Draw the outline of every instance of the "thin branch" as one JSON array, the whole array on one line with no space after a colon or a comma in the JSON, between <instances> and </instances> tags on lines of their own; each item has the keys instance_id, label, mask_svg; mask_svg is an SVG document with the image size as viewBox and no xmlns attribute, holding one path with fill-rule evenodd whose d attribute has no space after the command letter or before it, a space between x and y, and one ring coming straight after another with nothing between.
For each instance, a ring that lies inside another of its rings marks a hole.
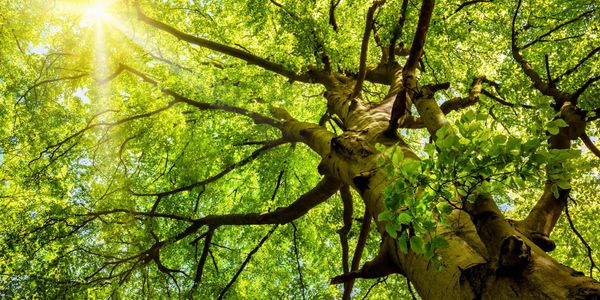
<instances>
[{"instance_id":1,"label":"thin branch","mask_svg":"<svg viewBox=\"0 0 600 300\"><path fill-rule=\"evenodd\" d=\"M369 210L365 207L365 212L362 219L362 225L360 230L358 239L351 265L350 272L357 271L359 267L362 254L364 250L370 229L371 225L371 216ZM345 291L347 290L351 291L355 281L354 277L348 278L348 288L346 288L346 282L344 285ZM349 294L346 296L349 297L351 295ZM344 274L349 274L348 272ZM343 298L348 299L350 298Z\"/></svg>"},{"instance_id":2,"label":"thin branch","mask_svg":"<svg viewBox=\"0 0 600 300\"><path fill-rule=\"evenodd\" d=\"M576 101L586 90L586 89L594 83L600 80L600 76L596 76L596 77L589 78L580 88L571 95L571 98L573 102L577 102Z\"/></svg>"},{"instance_id":3,"label":"thin branch","mask_svg":"<svg viewBox=\"0 0 600 300\"><path fill-rule=\"evenodd\" d=\"M543 94L549 96L553 97L556 102L557 107L561 107L565 102L570 101L570 96L566 93L560 91L551 85L544 82L538 73L534 69L532 66L520 53L521 48L517 45L517 41L516 20L523 0L519 0L511 23L511 50L513 58L518 62L524 72L530 79L533 83L534 87Z\"/></svg>"},{"instance_id":4,"label":"thin branch","mask_svg":"<svg viewBox=\"0 0 600 300\"><path fill-rule=\"evenodd\" d=\"M562 78L571 74L574 72L589 59L594 55L599 52L600 52L600 46L598 46L591 51L574 66L571 68L567 70L562 74L554 79L553 78L553 83L556 83L562 79Z\"/></svg>"},{"instance_id":5,"label":"thin branch","mask_svg":"<svg viewBox=\"0 0 600 300\"><path fill-rule=\"evenodd\" d=\"M278 140L270 144L266 145L258 149L253 152L248 156L242 160L232 164L223 169L222 171L212 176L200 181L184 186L171 190L161 192L153 193L139 193L131 191L132 195L137 196L150 196L163 197L182 192L183 191L188 191L200 186L203 186L214 182L233 171L237 168L241 167L251 162L255 159L261 154L265 151L280 145L285 142L282 140Z\"/></svg>"},{"instance_id":6,"label":"thin branch","mask_svg":"<svg viewBox=\"0 0 600 300\"><path fill-rule=\"evenodd\" d=\"M579 137L589 150L599 158L600 158L600 151L594 144L589 137L585 132Z\"/></svg>"},{"instance_id":7,"label":"thin branch","mask_svg":"<svg viewBox=\"0 0 600 300\"><path fill-rule=\"evenodd\" d=\"M88 75L87 73L82 73L82 74L57 78L44 80L36 83L27 89L18 99L25 99L26 96L34 89L42 85L55 82L66 80L76 80Z\"/></svg>"},{"instance_id":8,"label":"thin branch","mask_svg":"<svg viewBox=\"0 0 600 300\"><path fill-rule=\"evenodd\" d=\"M340 241L342 249L342 265L343 273L346 274L350 272L349 259L348 232L350 232L352 225L353 206L353 202L352 195L350 191L349 186L345 185L340 189L340 194L343 204L343 227L338 230L338 233L340 237ZM349 299L351 292L352 287L348 282L344 282L344 288L343 299Z\"/></svg>"},{"instance_id":9,"label":"thin branch","mask_svg":"<svg viewBox=\"0 0 600 300\"><path fill-rule=\"evenodd\" d=\"M88 131L94 128L103 126L112 127L126 123L132 121L144 118L149 117L162 112L170 108L178 102L172 101L165 106L156 110L141 114L128 117L112 122L101 122L90 124L78 131L74 133L57 143L47 146L36 158L32 159L29 163L30 165L34 162L42 158L44 154L48 153L51 160L54 161L55 156L58 151L62 146L66 144L71 140L79 137ZM77 144L74 144L71 146L57 157L57 158L63 155Z\"/></svg>"},{"instance_id":10,"label":"thin branch","mask_svg":"<svg viewBox=\"0 0 600 300\"><path fill-rule=\"evenodd\" d=\"M178 102L182 102L193 106L201 110L220 110L240 114L253 119L256 124L267 124L279 128L279 123L275 120L271 118L248 110L244 108L224 104L201 102L183 96L168 88L161 88L161 92L165 95L173 97ZM119 68L122 68L139 77L144 81L156 87L160 87L158 82L140 71L124 64L121 64Z\"/></svg>"},{"instance_id":11,"label":"thin branch","mask_svg":"<svg viewBox=\"0 0 600 300\"><path fill-rule=\"evenodd\" d=\"M471 5L473 5L479 3L490 3L493 1L491 0L470 0L472 1L467 1L459 5L455 11L452 13L454 14L458 13L461 10Z\"/></svg>"},{"instance_id":12,"label":"thin branch","mask_svg":"<svg viewBox=\"0 0 600 300\"><path fill-rule=\"evenodd\" d=\"M271 200L272 201L274 201L281 183L281 180L283 176L284 172L284 170L281 170L278 176L276 186L272 195Z\"/></svg>"},{"instance_id":13,"label":"thin branch","mask_svg":"<svg viewBox=\"0 0 600 300\"><path fill-rule=\"evenodd\" d=\"M600 271L600 270L595 263L592 253L593 250L587 242L580 233L576 229L574 225L568 209L568 202L565 206L565 213L567 217L568 222L571 229L582 243L586 249L587 250L587 254L590 261L590 277L593 278L593 269L596 269Z\"/></svg>"},{"instance_id":14,"label":"thin branch","mask_svg":"<svg viewBox=\"0 0 600 300\"><path fill-rule=\"evenodd\" d=\"M521 51L533 45L538 42L539 42L544 38L550 35L565 26L575 22L592 13L596 10L593 9L585 12L575 18L560 24L547 32L543 34L534 40L528 43L521 47Z\"/></svg>"},{"instance_id":15,"label":"thin branch","mask_svg":"<svg viewBox=\"0 0 600 300\"><path fill-rule=\"evenodd\" d=\"M551 74L549 61L549 57L546 53L544 56L546 70L547 80L548 83L551 87L553 84L553 82Z\"/></svg>"},{"instance_id":16,"label":"thin branch","mask_svg":"<svg viewBox=\"0 0 600 300\"><path fill-rule=\"evenodd\" d=\"M406 279L407 288L410 294L412 299L415 300L417 300L417 298L414 291L413 292L412 286L409 279L408 278L407 276Z\"/></svg>"},{"instance_id":17,"label":"thin branch","mask_svg":"<svg viewBox=\"0 0 600 300\"><path fill-rule=\"evenodd\" d=\"M512 107L519 107L529 109L535 109L535 107L530 105L524 104L517 104L511 103L493 94L485 89L482 89L481 93L486 96L495 101L505 106Z\"/></svg>"},{"instance_id":18,"label":"thin branch","mask_svg":"<svg viewBox=\"0 0 600 300\"><path fill-rule=\"evenodd\" d=\"M176 220L190 222L194 222L191 218L178 215L162 213L150 212L136 211L125 209L112 209L114 210L102 211L98 211L90 212L83 214L78 214L74 215L80 217L84 216L93 217L98 217L108 215L121 213L126 214L133 216L143 216L153 218L160 218Z\"/></svg>"},{"instance_id":19,"label":"thin branch","mask_svg":"<svg viewBox=\"0 0 600 300\"><path fill-rule=\"evenodd\" d=\"M365 27L362 40L360 57L358 77L352 94L351 93L350 99L353 99L359 95L362 89L362 85L364 81L366 74L367 69L366 66L366 62L368 54L368 47L370 34L373 27L373 23L374 13L377 8L385 3L385 0L380 0L374 2L372 6L368 8L366 19Z\"/></svg>"},{"instance_id":20,"label":"thin branch","mask_svg":"<svg viewBox=\"0 0 600 300\"><path fill-rule=\"evenodd\" d=\"M256 247L250 251L246 258L236 273L230 281L224 288L218 297L218 299L223 299L224 296L228 290L235 282L244 269L246 265L247 265L251 258L260 248L266 241L275 230L277 229L278 225L275 225L260 241Z\"/></svg>"},{"instance_id":21,"label":"thin branch","mask_svg":"<svg viewBox=\"0 0 600 300\"><path fill-rule=\"evenodd\" d=\"M368 296L373 289L374 288L378 285L386 281L387 279L387 277L382 277L384 278L378 278L375 283L374 283L370 286L365 294L362 299L367 299Z\"/></svg>"},{"instance_id":22,"label":"thin branch","mask_svg":"<svg viewBox=\"0 0 600 300\"><path fill-rule=\"evenodd\" d=\"M245 61L250 64L256 65L266 70L274 72L288 78L292 81L311 82L311 77L306 74L297 74L288 70L282 65L275 63L236 48L197 37L183 32L169 25L149 17L143 13L138 3L136 3L137 14L139 19L143 22L153 27L168 33L179 39L195 45L225 54Z\"/></svg>"},{"instance_id":23,"label":"thin branch","mask_svg":"<svg viewBox=\"0 0 600 300\"><path fill-rule=\"evenodd\" d=\"M293 236L294 252L296 259L297 265L296 263L298 273L299 275L299 281L300 287L302 294L302 299L306 299L305 293L306 289L303 279L301 268L299 251L297 243L297 228L294 222L289 223L292 225L293 229Z\"/></svg>"}]
</instances>

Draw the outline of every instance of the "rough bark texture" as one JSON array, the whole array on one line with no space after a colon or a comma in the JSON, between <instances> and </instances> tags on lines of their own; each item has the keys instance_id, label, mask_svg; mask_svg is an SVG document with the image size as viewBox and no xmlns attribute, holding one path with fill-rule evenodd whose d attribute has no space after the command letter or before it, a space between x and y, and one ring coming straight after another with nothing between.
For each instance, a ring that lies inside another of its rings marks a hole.
<instances>
[{"instance_id":1,"label":"rough bark texture","mask_svg":"<svg viewBox=\"0 0 600 300\"><path fill-rule=\"evenodd\" d=\"M441 253L446 267L440 271L435 271L433 265L421 256L413 253L403 254L394 240L385 233L384 222L375 222L382 236L380 255L374 260L364 265L361 274L353 277L374 277L383 276L392 272L404 274L416 288L422 298L427 299L598 299L600 295L600 283L578 272L555 261L525 235L514 229L497 208L489 196L479 198L475 203L465 205L462 210L455 210L450 217L450 226L437 228L451 245ZM323 159L321 166L324 172L353 187L361 196L375 220L385 208L383 190L390 182L388 176L374 164L379 154L373 150L376 142L389 142L389 137L382 135L389 121L391 105L390 101L371 107L364 106L357 100L347 98L352 85L338 84L326 93L330 110L338 115L351 130L337 137L331 136L326 130L307 126L301 129L298 125L290 126L290 134L304 142L320 154ZM424 97L417 100L415 104L421 115L428 130L433 133L443 125L449 124L441 110L429 93L423 93ZM406 160L419 158L406 146L402 146ZM545 214L555 223L556 218L549 214Z\"/></svg>"}]
</instances>

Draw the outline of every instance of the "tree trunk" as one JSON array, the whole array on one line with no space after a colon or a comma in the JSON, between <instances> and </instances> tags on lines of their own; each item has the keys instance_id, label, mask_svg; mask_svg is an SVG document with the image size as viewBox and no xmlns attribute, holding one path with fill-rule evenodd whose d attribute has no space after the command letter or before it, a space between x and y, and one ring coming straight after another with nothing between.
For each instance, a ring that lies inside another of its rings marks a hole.
<instances>
[{"instance_id":1,"label":"tree trunk","mask_svg":"<svg viewBox=\"0 0 600 300\"><path fill-rule=\"evenodd\" d=\"M289 136L308 145L322 157L320 172L328 174L345 184L352 186L361 196L368 210L376 221L382 240L378 257L362 266L361 271L338 278L338 283L353 278L373 278L399 272L408 278L423 299L600 299L600 283L556 261L525 236L513 228L512 223L505 219L490 196L479 196L475 203L465 205L460 209L455 209L449 216L449 226L438 226L437 233L448 241L449 247L441 251L444 267L439 271L435 270L434 264L422 255L411 252L404 254L396 241L385 232L385 221L378 221L377 216L386 209L384 202L384 188L391 183L391 179L376 163L379 153L374 150L375 143L388 144L399 143L406 159L419 159L398 137L395 141L383 133L388 126L392 101L386 101L374 106L363 106L357 99L349 99L352 83L331 86L326 94L330 110L340 117L349 130L337 137L321 127L288 119L285 127ZM432 99L419 103L419 110L437 109ZM448 122L443 119L437 120L425 117L425 123Z\"/></svg>"}]
</instances>

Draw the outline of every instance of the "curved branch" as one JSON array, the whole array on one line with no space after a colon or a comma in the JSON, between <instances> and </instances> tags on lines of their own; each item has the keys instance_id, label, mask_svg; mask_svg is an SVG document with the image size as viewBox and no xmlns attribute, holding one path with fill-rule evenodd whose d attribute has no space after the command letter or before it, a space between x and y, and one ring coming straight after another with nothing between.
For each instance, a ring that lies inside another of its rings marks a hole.
<instances>
[{"instance_id":1,"label":"curved branch","mask_svg":"<svg viewBox=\"0 0 600 300\"><path fill-rule=\"evenodd\" d=\"M596 77L589 78L580 88L571 95L571 98L573 102L577 102L576 101L586 90L586 89L594 83L600 80L600 76L596 76Z\"/></svg>"},{"instance_id":2,"label":"curved branch","mask_svg":"<svg viewBox=\"0 0 600 300\"><path fill-rule=\"evenodd\" d=\"M128 117L112 122L100 122L92 124L89 124L85 127L67 137L59 142L52 145L47 146L44 150L40 152L39 156L31 160L29 163L30 164L42 158L45 153L49 153L50 155L51 163L54 159L56 154L60 148L71 140L75 138L79 137L86 132L94 128L99 127L105 126L112 127L132 121L139 119L145 118L159 113L164 111L170 108L178 102L172 101L165 106L156 110L141 114ZM58 155L57 158L67 153L75 145L73 145L64 152ZM94 118L98 116L97 114Z\"/></svg>"},{"instance_id":3,"label":"curved branch","mask_svg":"<svg viewBox=\"0 0 600 300\"><path fill-rule=\"evenodd\" d=\"M288 78L292 81L310 82L312 81L310 76L306 74L297 74L288 70L284 66L272 62L265 59L233 47L225 45L201 38L185 33L169 25L149 17L143 13L140 6L136 3L138 19L147 24L153 27L168 33L179 39L198 46L231 56L245 61L250 64L256 65L266 70L274 72Z\"/></svg>"},{"instance_id":4,"label":"curved branch","mask_svg":"<svg viewBox=\"0 0 600 300\"><path fill-rule=\"evenodd\" d=\"M590 261L590 272L589 276L593 278L593 272L594 268L600 271L600 270L596 264L592 254L593 250L591 246L589 245L585 239L575 227L568 209L568 205L569 204L565 205L565 214L567 217L568 222L571 230L578 238L582 243L586 249L587 250L587 254Z\"/></svg>"},{"instance_id":5,"label":"curved branch","mask_svg":"<svg viewBox=\"0 0 600 300\"><path fill-rule=\"evenodd\" d=\"M226 175L237 168L241 167L247 164L255 159L263 152L267 150L275 147L285 143L285 140L277 140L267 144L251 153L248 157L236 163L230 165L217 174L210 177L201 181L171 190L155 193L138 193L131 191L132 195L137 196L155 196L160 198L174 194L184 191L188 191L200 186L203 186L214 182Z\"/></svg>"},{"instance_id":6,"label":"curved branch","mask_svg":"<svg viewBox=\"0 0 600 300\"><path fill-rule=\"evenodd\" d=\"M329 23L332 27L332 28L336 33L338 30L338 25L335 16L335 10L341 1L342 0L332 0L330 1L329 16Z\"/></svg>"},{"instance_id":7,"label":"curved branch","mask_svg":"<svg viewBox=\"0 0 600 300\"><path fill-rule=\"evenodd\" d=\"M202 110L220 110L239 114L253 119L256 124L266 124L277 128L281 128L280 123L274 119L248 110L244 108L224 104L201 102L183 96L168 88L160 88L161 92L165 95L173 97L178 102L182 102L193 106ZM136 69L124 64L120 64L119 68L121 68L139 77L144 81L156 87L159 87L159 83L145 74Z\"/></svg>"},{"instance_id":8,"label":"curved branch","mask_svg":"<svg viewBox=\"0 0 600 300\"><path fill-rule=\"evenodd\" d=\"M590 151L598 157L600 158L600 151L594 144L586 133L583 133L580 137L580 138L582 141Z\"/></svg>"},{"instance_id":9,"label":"curved branch","mask_svg":"<svg viewBox=\"0 0 600 300\"><path fill-rule=\"evenodd\" d=\"M302 195L295 201L286 207L281 207L272 212L238 214L216 215L209 215L194 221L196 227L207 225L215 227L223 225L250 225L273 224L286 224L304 215L313 208L331 197L339 188L341 184L332 177L325 176L314 188Z\"/></svg>"},{"instance_id":10,"label":"curved branch","mask_svg":"<svg viewBox=\"0 0 600 300\"><path fill-rule=\"evenodd\" d=\"M87 73L82 73L82 74L57 78L44 80L36 83L27 89L18 99L23 99L34 89L42 85L59 81L68 80L76 80L88 75Z\"/></svg>"}]
</instances>

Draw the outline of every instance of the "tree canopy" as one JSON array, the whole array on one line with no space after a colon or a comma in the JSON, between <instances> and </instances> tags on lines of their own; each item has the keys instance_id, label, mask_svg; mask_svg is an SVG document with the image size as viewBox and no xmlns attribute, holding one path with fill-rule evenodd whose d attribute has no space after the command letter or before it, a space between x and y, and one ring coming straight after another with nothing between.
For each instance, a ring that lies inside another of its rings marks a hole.
<instances>
[{"instance_id":1,"label":"tree canopy","mask_svg":"<svg viewBox=\"0 0 600 300\"><path fill-rule=\"evenodd\" d=\"M466 298L515 297L522 299L600 299L598 278L600 158L599 144L600 90L600 4L592 0L435 0L251 0L149 1L2 0L0 12L0 298L271 299L277 298L330 299Z\"/></svg>"}]
</instances>

